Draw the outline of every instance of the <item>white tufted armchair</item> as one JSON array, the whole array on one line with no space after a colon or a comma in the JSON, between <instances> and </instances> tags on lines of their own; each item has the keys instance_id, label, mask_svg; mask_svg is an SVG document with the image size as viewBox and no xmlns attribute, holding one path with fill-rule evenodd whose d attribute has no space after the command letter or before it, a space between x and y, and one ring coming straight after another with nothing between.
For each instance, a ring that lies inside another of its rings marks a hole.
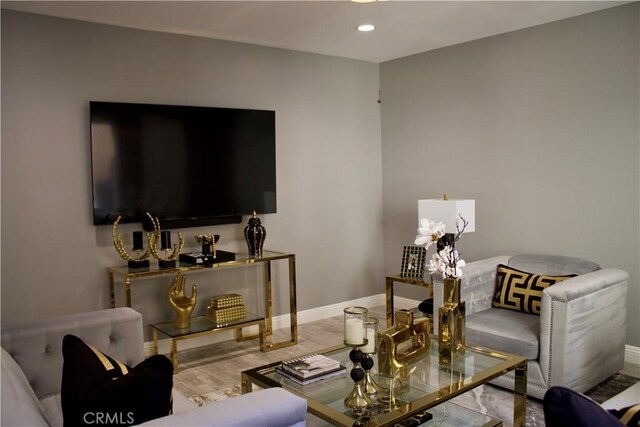
<instances>
[{"instance_id":1,"label":"white tufted armchair","mask_svg":"<svg viewBox=\"0 0 640 427\"><path fill-rule=\"evenodd\" d=\"M461 281L461 299L466 301L466 343L490 348L528 358L528 395L541 399L548 388L555 385L564 386L580 392L586 391L620 370L624 362L626 314L627 272L614 268L601 269L596 263L577 258L545 255L520 255L516 256L499 256L466 264ZM579 275L544 289L540 316L491 306L496 286L496 269L500 263L526 272L550 276L576 274ZM434 307L442 305L442 277L434 275ZM507 374L492 381L497 385L513 390L513 375ZM434 317L435 331L437 331L437 313Z\"/></svg>"},{"instance_id":2,"label":"white tufted armchair","mask_svg":"<svg viewBox=\"0 0 640 427\"><path fill-rule=\"evenodd\" d=\"M0 414L1 427L15 426L42 427L63 425L61 402L61 385L63 366L62 341L66 334L76 335L90 345L131 366L136 365L144 359L143 325L141 314L129 308L115 308L34 321L17 325L3 326L1 330L1 356L0 373L2 410ZM181 409L176 407L176 397L181 397L182 412L149 421L143 425L166 426L284 426L301 427L305 425L307 402L281 388L268 388L193 409L187 399L174 390L174 409L176 413Z\"/></svg>"}]
</instances>

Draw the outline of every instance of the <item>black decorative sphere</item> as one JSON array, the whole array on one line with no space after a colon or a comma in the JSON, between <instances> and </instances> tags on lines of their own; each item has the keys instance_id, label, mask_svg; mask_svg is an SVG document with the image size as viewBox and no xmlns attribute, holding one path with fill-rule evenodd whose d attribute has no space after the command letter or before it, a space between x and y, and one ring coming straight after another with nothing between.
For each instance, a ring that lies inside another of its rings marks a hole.
<instances>
[{"instance_id":1,"label":"black decorative sphere","mask_svg":"<svg viewBox=\"0 0 640 427\"><path fill-rule=\"evenodd\" d=\"M357 382L361 381L364 377L364 371L361 367L356 367L351 370L350 375L353 381Z\"/></svg>"},{"instance_id":2,"label":"black decorative sphere","mask_svg":"<svg viewBox=\"0 0 640 427\"><path fill-rule=\"evenodd\" d=\"M358 363L362 360L363 356L363 354L361 350L356 348L350 351L349 355L349 359L354 363Z\"/></svg>"},{"instance_id":3,"label":"black decorative sphere","mask_svg":"<svg viewBox=\"0 0 640 427\"><path fill-rule=\"evenodd\" d=\"M374 366L374 362L372 358L370 357L364 357L360 363L363 369L364 368L365 370L369 370Z\"/></svg>"}]
</instances>

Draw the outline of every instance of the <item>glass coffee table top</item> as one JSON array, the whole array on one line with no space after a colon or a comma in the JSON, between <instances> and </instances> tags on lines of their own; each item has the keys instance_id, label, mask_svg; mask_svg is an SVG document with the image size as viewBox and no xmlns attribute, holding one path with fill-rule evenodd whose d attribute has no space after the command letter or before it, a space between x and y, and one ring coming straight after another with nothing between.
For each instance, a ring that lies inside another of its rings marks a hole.
<instances>
[{"instance_id":1,"label":"glass coffee table top","mask_svg":"<svg viewBox=\"0 0 640 427\"><path fill-rule=\"evenodd\" d=\"M280 363L273 364L242 372L243 385L250 383L263 387L281 386L307 399L310 412L337 425L353 425L356 420L372 425L392 425L417 413L441 404L486 382L516 368L526 367L526 358L474 347L466 347L451 366L443 366L438 363L438 339L432 339L428 354L411 364L408 379L392 379L374 374L374 379L384 390L376 397L376 401L369 412L360 417L354 416L344 404L344 398L351 392L354 384L348 373L302 386L278 374L275 369ZM338 361L350 369L352 365L348 356L351 347L339 346L321 353ZM475 425L494 425L489 418ZM374 353L373 358L375 363L373 371L377 373L378 359Z\"/></svg>"}]
</instances>

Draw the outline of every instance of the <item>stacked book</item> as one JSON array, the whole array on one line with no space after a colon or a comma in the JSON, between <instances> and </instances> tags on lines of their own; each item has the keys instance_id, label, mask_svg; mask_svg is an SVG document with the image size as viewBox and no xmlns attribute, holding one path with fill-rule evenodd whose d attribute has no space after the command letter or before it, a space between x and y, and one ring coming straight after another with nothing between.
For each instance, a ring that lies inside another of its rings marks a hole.
<instances>
[{"instance_id":1,"label":"stacked book","mask_svg":"<svg viewBox=\"0 0 640 427\"><path fill-rule=\"evenodd\" d=\"M213 322L219 325L240 321L246 319L247 312L241 295L237 294L228 294L211 297L210 301L210 305L207 306L207 317Z\"/></svg>"},{"instance_id":2,"label":"stacked book","mask_svg":"<svg viewBox=\"0 0 640 427\"><path fill-rule=\"evenodd\" d=\"M323 355L317 354L312 354L304 357L286 361L279 367L275 369L280 375L302 385L308 384L328 378L346 373L346 367L342 365L337 361Z\"/></svg>"}]
</instances>

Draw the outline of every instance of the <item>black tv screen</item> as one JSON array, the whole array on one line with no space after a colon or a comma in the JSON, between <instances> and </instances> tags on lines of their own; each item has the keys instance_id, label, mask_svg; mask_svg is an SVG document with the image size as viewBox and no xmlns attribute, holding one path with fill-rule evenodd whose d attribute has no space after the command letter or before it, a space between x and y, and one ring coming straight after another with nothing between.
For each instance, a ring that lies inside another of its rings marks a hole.
<instances>
[{"instance_id":1,"label":"black tv screen","mask_svg":"<svg viewBox=\"0 0 640 427\"><path fill-rule=\"evenodd\" d=\"M241 215L276 212L276 172L275 111L205 107L138 104L103 102L90 102L90 115L93 192L93 225L112 224L118 216L122 216L121 222L145 222L147 212L160 219L162 228L184 227L241 221Z\"/></svg>"}]
</instances>

